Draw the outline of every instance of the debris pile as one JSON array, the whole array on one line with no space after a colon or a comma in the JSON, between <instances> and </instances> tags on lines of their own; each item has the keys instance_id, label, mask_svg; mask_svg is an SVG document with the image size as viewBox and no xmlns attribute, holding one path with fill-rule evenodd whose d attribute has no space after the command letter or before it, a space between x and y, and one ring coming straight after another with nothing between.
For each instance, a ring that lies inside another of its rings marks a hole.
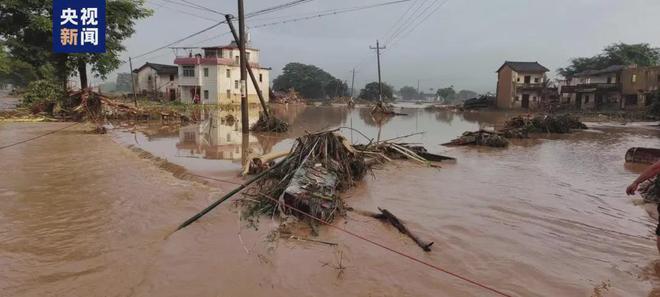
<instances>
[{"instance_id":1,"label":"debris pile","mask_svg":"<svg viewBox=\"0 0 660 297\"><path fill-rule=\"evenodd\" d=\"M509 145L509 141L502 135L500 133L482 130L473 132L469 131L465 132L459 137L442 145L449 146L478 145L482 146L499 147L506 147Z\"/></svg>"},{"instance_id":2,"label":"debris pile","mask_svg":"<svg viewBox=\"0 0 660 297\"><path fill-rule=\"evenodd\" d=\"M306 212L319 219L329 222L338 214L343 213L344 205L338 194L351 187L363 177L372 166L396 159L408 159L429 166L434 166L431 162L454 159L447 157L428 153L424 147L386 141L354 146L336 130L304 135L297 140L289 154L273 154L273 156L261 156L263 160L255 161L255 168L244 170L250 173L258 173L263 169L267 174L256 182L254 187L247 190L245 194L251 198L247 216L273 212L278 210L283 214L301 215L285 209L284 204L292 206ZM261 165L286 155L287 156L275 165ZM280 203L274 203L273 199L277 199Z\"/></svg>"},{"instance_id":3,"label":"debris pile","mask_svg":"<svg viewBox=\"0 0 660 297\"><path fill-rule=\"evenodd\" d=\"M275 103L281 104L292 103L302 103L305 101L304 100L296 90L292 88L287 91L288 92L275 91L271 91L270 96L270 102Z\"/></svg>"},{"instance_id":4,"label":"debris pile","mask_svg":"<svg viewBox=\"0 0 660 297\"><path fill-rule=\"evenodd\" d=\"M401 114L394 111L393 106L393 105L378 101L375 105L374 104L371 108L371 113L373 114L394 115L404 115L406 114Z\"/></svg>"},{"instance_id":5,"label":"debris pile","mask_svg":"<svg viewBox=\"0 0 660 297\"><path fill-rule=\"evenodd\" d=\"M575 129L587 129L586 125L580 122L578 118L566 114L557 116L548 115L531 117L517 116L510 119L506 122L502 132L509 138L526 138L528 133L569 133Z\"/></svg>"},{"instance_id":6,"label":"debris pile","mask_svg":"<svg viewBox=\"0 0 660 297\"><path fill-rule=\"evenodd\" d=\"M262 112L257 122L251 127L251 131L256 132L271 132L282 133L288 131L288 123L271 115L272 116L265 116Z\"/></svg>"},{"instance_id":7,"label":"debris pile","mask_svg":"<svg viewBox=\"0 0 660 297\"><path fill-rule=\"evenodd\" d=\"M443 145L451 146L460 145L476 145L496 147L506 147L510 142L506 139L519 138L528 138L530 133L569 133L573 130L578 129L587 129L587 126L576 117L565 115L554 116L549 115L531 117L529 116L517 116L509 119L501 130L493 132L482 130L473 132L469 131L463 133L463 135Z\"/></svg>"},{"instance_id":8,"label":"debris pile","mask_svg":"<svg viewBox=\"0 0 660 297\"><path fill-rule=\"evenodd\" d=\"M338 197L338 192L348 189L363 177L368 169L364 159L350 144L346 139L335 131L329 131L303 136L297 139L289 155L275 166L249 190L244 194L253 198L253 204L250 208L249 214L255 214L272 212L278 209L283 214L300 215L285 208L284 204L289 205L305 212L316 218L329 222L339 213L343 212L344 206L342 200ZM280 203L274 203L273 199L278 199Z\"/></svg>"}]
</instances>

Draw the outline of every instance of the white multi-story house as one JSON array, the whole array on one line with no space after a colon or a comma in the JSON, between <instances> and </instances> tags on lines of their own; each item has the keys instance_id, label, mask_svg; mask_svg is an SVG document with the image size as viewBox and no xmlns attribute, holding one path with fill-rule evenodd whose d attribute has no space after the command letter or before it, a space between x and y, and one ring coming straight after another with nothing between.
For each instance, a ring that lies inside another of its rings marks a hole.
<instances>
[{"instance_id":1,"label":"white multi-story house","mask_svg":"<svg viewBox=\"0 0 660 297\"><path fill-rule=\"evenodd\" d=\"M201 48L201 52L196 53L190 52L185 57L177 56L173 62L178 66L180 96L181 102L192 103L197 96L203 104L240 104L241 91L240 87L240 50L234 41L230 44L225 46L207 47ZM260 51L256 49L247 47L246 52L248 61L254 73L265 100L269 101L269 68L262 67L259 63ZM249 77L247 77L247 91L249 103L258 103L259 99L255 89Z\"/></svg>"},{"instance_id":2,"label":"white multi-story house","mask_svg":"<svg viewBox=\"0 0 660 297\"><path fill-rule=\"evenodd\" d=\"M137 69L133 70L133 77L135 81L135 92L146 96L149 95L161 98L165 98L171 101L175 100L178 96L178 70L177 66L152 63L147 62L144 65Z\"/></svg>"}]
</instances>

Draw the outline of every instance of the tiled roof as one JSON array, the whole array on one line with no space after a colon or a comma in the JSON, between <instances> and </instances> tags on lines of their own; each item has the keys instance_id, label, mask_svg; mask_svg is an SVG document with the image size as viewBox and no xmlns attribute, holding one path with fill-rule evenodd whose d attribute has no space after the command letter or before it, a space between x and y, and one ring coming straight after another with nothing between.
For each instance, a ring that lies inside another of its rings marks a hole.
<instances>
[{"instance_id":1,"label":"tiled roof","mask_svg":"<svg viewBox=\"0 0 660 297\"><path fill-rule=\"evenodd\" d=\"M509 61L505 61L505 63L496 71L498 72L503 68L501 67L507 66L517 72L546 72L550 70L548 69L537 62L531 62Z\"/></svg>"}]
</instances>

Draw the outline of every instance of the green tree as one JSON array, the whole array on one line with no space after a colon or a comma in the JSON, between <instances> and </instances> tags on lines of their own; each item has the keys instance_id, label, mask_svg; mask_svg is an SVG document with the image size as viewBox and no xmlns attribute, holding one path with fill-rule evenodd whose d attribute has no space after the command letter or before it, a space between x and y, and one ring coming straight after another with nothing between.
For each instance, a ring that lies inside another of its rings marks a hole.
<instances>
[{"instance_id":1,"label":"green tree","mask_svg":"<svg viewBox=\"0 0 660 297\"><path fill-rule=\"evenodd\" d=\"M635 64L639 66L650 66L657 65L660 61L660 52L646 43L633 44L615 43L604 48L602 53L591 57L581 57L570 59L570 65L566 67L558 69L558 73L565 77L570 77L577 73L587 70L592 70L605 68L612 65L628 65Z\"/></svg>"},{"instance_id":2,"label":"green tree","mask_svg":"<svg viewBox=\"0 0 660 297\"><path fill-rule=\"evenodd\" d=\"M80 78L81 88L87 88L87 65L89 64L93 73L98 77L105 79L108 74L118 68L122 63L119 58L119 54L126 49L122 44L123 41L131 36L135 33L134 25L135 21L152 15L152 11L144 6L144 0L108 0L106 3L106 53L78 54L72 55L70 68L76 69Z\"/></svg>"},{"instance_id":3,"label":"green tree","mask_svg":"<svg viewBox=\"0 0 660 297\"><path fill-rule=\"evenodd\" d=\"M119 73L117 74L116 83L116 91L121 92L131 92L132 90L132 86L131 79L132 77L130 73Z\"/></svg>"},{"instance_id":4,"label":"green tree","mask_svg":"<svg viewBox=\"0 0 660 297\"><path fill-rule=\"evenodd\" d=\"M87 63L92 66L92 72L99 76L104 77L110 72L118 68L121 62L118 58L119 52L125 49L120 43L133 34L135 20L149 16L152 12L145 8L143 0L107 0L106 5L106 52L97 54L56 54L52 52L52 0L1 0L0 5L0 38L8 50L10 58L30 65L38 79L52 79L56 76L63 89L67 79L74 69L80 74L82 87L86 86L87 79L86 74ZM17 66L25 67L24 63Z\"/></svg>"},{"instance_id":5,"label":"green tree","mask_svg":"<svg viewBox=\"0 0 660 297\"><path fill-rule=\"evenodd\" d=\"M451 86L447 88L439 88L436 92L437 95L443 98L448 101L452 101L456 99L456 92L453 87L454 86Z\"/></svg>"},{"instance_id":6,"label":"green tree","mask_svg":"<svg viewBox=\"0 0 660 297\"><path fill-rule=\"evenodd\" d=\"M403 86L399 91L400 94L403 100L413 100L418 98L419 96L418 92L417 91L414 87L408 86Z\"/></svg>"},{"instance_id":7,"label":"green tree","mask_svg":"<svg viewBox=\"0 0 660 297\"><path fill-rule=\"evenodd\" d=\"M273 80L273 89L279 91L286 91L292 88L299 92L304 98L319 99L325 98L326 95L331 96L336 92L337 86L337 79L325 71L316 66L293 62L287 64L283 69L283 73Z\"/></svg>"},{"instance_id":8,"label":"green tree","mask_svg":"<svg viewBox=\"0 0 660 297\"><path fill-rule=\"evenodd\" d=\"M338 79L333 79L326 84L325 89L325 93L329 98L348 96L348 88L347 84L342 81Z\"/></svg>"},{"instance_id":9,"label":"green tree","mask_svg":"<svg viewBox=\"0 0 660 297\"><path fill-rule=\"evenodd\" d=\"M371 101L379 101L379 86L378 82L371 82L366 85L360 92L359 98ZM382 83L383 100L385 101L392 100L393 96L393 88L389 85L385 83Z\"/></svg>"},{"instance_id":10,"label":"green tree","mask_svg":"<svg viewBox=\"0 0 660 297\"><path fill-rule=\"evenodd\" d=\"M461 90L457 93L456 98L457 100L461 100L463 101L469 99L474 98L478 96L478 93L470 90Z\"/></svg>"}]
</instances>

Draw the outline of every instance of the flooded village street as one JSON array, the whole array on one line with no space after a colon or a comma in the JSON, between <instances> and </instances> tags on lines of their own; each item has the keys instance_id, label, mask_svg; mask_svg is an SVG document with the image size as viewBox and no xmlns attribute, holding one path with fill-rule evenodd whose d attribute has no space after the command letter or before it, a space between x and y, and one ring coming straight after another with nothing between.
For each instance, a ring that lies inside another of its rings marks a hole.
<instances>
[{"instance_id":1,"label":"flooded village street","mask_svg":"<svg viewBox=\"0 0 660 297\"><path fill-rule=\"evenodd\" d=\"M422 144L432 152L456 157L456 162L442 162L442 168L423 167L406 160L384 164L343 196L350 207L362 210L390 209L422 237L435 242L432 252L426 253L388 224L351 212L333 223L389 247L515 296L660 296L660 267L655 246L654 221L625 195L625 187L644 168L624 165L624 155L629 146L659 147L660 130L647 124L586 123L590 129L573 133L513 141L509 148L440 147L466 130L491 129L502 124L513 113L430 111L412 106L401 109L404 114L379 123L364 107L356 108L278 104L273 111L291 125L287 134L257 133L241 137L238 111L208 111L200 123L181 126L153 123L117 128L104 135L90 134L83 123L22 145L0 150L0 296L497 296L485 290L324 225L317 238L337 245L268 237L278 225L277 218L261 216L257 231L241 220L236 204L226 202L190 227L172 234L177 225L237 185L231 183L177 178L169 168L181 166L188 173L238 183L242 157L290 149L294 139L306 132L349 126L371 138L387 139L424 131L405 140ZM1 123L0 146L67 126L71 123ZM341 133L356 143L369 142L355 130L341 129ZM173 165L162 165L135 148L166 160Z\"/></svg>"}]
</instances>

